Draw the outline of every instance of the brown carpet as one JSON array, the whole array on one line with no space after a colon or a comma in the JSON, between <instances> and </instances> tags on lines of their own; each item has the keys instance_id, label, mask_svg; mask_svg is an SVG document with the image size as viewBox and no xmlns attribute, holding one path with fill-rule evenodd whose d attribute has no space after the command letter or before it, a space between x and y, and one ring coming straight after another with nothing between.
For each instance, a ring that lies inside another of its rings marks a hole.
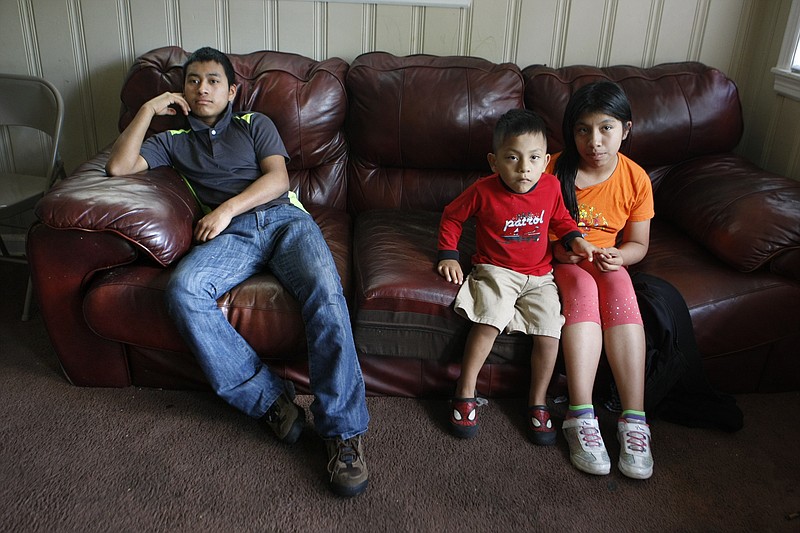
<instances>
[{"instance_id":1,"label":"brown carpet","mask_svg":"<svg viewBox=\"0 0 800 533\"><path fill-rule=\"evenodd\" d=\"M656 472L650 481L627 480L616 468L617 445L613 437L614 416L601 411L601 422L614 466L610 476L592 477L571 468L561 436L556 447L538 448L525 441L521 400L493 400L481 412L481 434L473 441L459 441L445 433L446 402L439 400L368 398L372 421L366 442L371 478L367 493L350 501L334 497L326 488L322 442L308 429L295 447L282 446L252 422L209 393L139 389L95 389L73 387L63 378L38 314L28 323L19 322L27 272L21 265L0 264L0 531L608 531L726 532L731 531L800 531L800 518L786 518L800 510L800 461L796 452L800 438L800 392L736 396L745 414L745 429L735 434L689 428L657 421L652 424ZM311 397L299 398L307 408Z\"/></svg>"}]
</instances>

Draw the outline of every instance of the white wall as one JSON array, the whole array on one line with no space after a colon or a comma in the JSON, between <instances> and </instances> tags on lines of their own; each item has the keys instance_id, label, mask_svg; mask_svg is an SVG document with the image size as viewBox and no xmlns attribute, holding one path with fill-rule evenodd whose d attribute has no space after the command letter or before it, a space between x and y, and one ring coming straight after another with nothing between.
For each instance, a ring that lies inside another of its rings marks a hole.
<instances>
[{"instance_id":1,"label":"white wall","mask_svg":"<svg viewBox=\"0 0 800 533\"><path fill-rule=\"evenodd\" d=\"M741 84L748 124L741 150L762 166L800 179L800 104L777 97L763 81L762 69L774 66L773 35L784 33L779 18L788 11L789 0L473 0L471 9L290 0L0 0L0 71L41 75L53 82L62 92L67 108L62 152L68 171L117 137L118 92L127 68L137 55L163 45L176 45L191 50L207 44L236 54L265 48L298 53L317 59L338 56L349 61L365 51L384 50L400 55L420 53L479 56L496 62L509 61L524 67L537 62L557 66L574 64L650 66L662 62L696 60L719 68Z\"/></svg>"}]
</instances>

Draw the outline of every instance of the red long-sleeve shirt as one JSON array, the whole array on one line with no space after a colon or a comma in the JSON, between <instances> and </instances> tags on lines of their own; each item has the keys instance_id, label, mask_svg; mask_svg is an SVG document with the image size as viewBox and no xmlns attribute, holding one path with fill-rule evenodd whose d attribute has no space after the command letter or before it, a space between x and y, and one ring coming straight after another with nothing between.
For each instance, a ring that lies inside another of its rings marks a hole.
<instances>
[{"instance_id":1,"label":"red long-sleeve shirt","mask_svg":"<svg viewBox=\"0 0 800 533\"><path fill-rule=\"evenodd\" d=\"M438 247L440 259L458 259L457 249L464 222L472 216L476 217L476 252L472 258L472 264L489 264L510 269L523 274L540 276L550 272L552 258L549 246L548 235L551 230L559 238L580 236L577 224L570 216L564 204L560 189L560 183L555 176L543 173L535 186L526 193L517 193L509 189L496 174L477 180L445 208L440 222Z\"/></svg>"}]
</instances>

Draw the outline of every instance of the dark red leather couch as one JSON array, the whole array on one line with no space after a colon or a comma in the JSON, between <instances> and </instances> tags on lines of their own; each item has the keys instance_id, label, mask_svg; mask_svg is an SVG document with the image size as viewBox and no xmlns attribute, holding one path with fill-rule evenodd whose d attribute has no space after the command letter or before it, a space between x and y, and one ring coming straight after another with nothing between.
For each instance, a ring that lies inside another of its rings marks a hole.
<instances>
[{"instance_id":1,"label":"dark red leather couch","mask_svg":"<svg viewBox=\"0 0 800 533\"><path fill-rule=\"evenodd\" d=\"M714 384L730 392L800 390L800 324L792 305L800 299L800 183L761 170L732 152L742 133L742 117L736 86L719 72L696 63L661 65L651 69L574 67L557 70L492 63L478 58L364 54L349 65L337 58L319 62L289 53L260 52L231 56L241 84L235 107L266 112L276 123L293 158L289 167L292 186L320 225L333 252L351 305L354 333L369 393L408 396L448 394L455 379L468 325L450 307L457 288L435 274L436 234L440 209L476 178L489 172L486 162L494 121L509 108L527 106L543 114L549 127L551 152L560 149L560 119L572 89L590 80L605 77L621 82L632 102L635 124L627 152L650 172L655 188L656 212L649 255L635 268L661 276L677 286L686 299L707 370ZM191 247L191 227L199 212L175 173L164 167L133 176L107 178L102 170L109 151L104 150L57 186L36 207L40 222L31 229L28 245L32 274L43 318L66 376L77 385L105 386L206 387L203 375L167 317L161 296L173 264ZM243 283L218 301L223 312L272 368L306 387L304 328L297 307L271 275L264 273ZM165 47L141 56L131 69L122 88L121 129L144 101L165 90L180 90L185 50ZM504 335L498 341L480 379L479 390L489 396L521 394L527 387L530 338ZM469 230L461 243L465 269L475 241ZM158 130L181 126L171 118L153 125Z\"/></svg>"}]
</instances>

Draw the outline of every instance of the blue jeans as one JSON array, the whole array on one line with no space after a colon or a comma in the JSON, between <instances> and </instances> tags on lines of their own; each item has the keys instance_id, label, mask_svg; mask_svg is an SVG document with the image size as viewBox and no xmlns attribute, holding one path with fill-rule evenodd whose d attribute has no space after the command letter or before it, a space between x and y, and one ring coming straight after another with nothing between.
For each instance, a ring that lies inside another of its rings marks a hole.
<instances>
[{"instance_id":1,"label":"blue jeans","mask_svg":"<svg viewBox=\"0 0 800 533\"><path fill-rule=\"evenodd\" d=\"M167 287L167 307L181 334L198 360L215 392L233 406L254 418L261 418L284 389L284 382L264 365L253 349L231 325L217 305L217 298L259 271L270 271L300 304L307 338L310 385L315 398L311 406L317 432L324 438L348 438L366 432L369 419L365 399L365 387L355 349L348 310L334 260L318 226L308 214L291 205L281 205L235 217L225 231L210 241L195 247L179 263Z\"/></svg>"}]
</instances>

